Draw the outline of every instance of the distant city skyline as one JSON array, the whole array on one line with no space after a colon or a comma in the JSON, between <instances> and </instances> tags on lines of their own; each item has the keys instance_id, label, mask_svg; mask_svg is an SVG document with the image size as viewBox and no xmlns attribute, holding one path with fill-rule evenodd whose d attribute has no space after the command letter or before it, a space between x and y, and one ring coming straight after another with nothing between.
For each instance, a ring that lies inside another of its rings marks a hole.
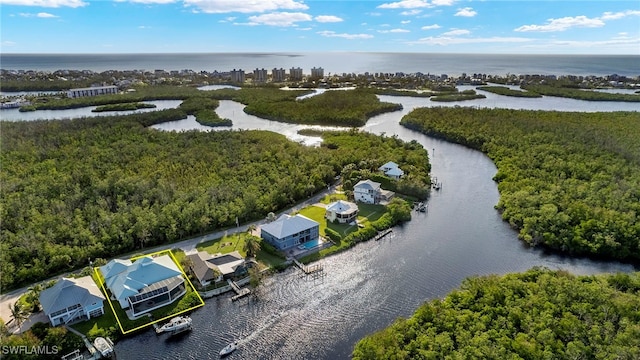
<instances>
[{"instance_id":1,"label":"distant city skyline","mask_svg":"<svg viewBox=\"0 0 640 360\"><path fill-rule=\"evenodd\" d=\"M480 53L515 54L618 54L640 55L640 2L633 0L615 1L567 1L418 0L383 1L219 0L0 0L0 53L162 53L351 51L372 52Z\"/></svg>"}]
</instances>

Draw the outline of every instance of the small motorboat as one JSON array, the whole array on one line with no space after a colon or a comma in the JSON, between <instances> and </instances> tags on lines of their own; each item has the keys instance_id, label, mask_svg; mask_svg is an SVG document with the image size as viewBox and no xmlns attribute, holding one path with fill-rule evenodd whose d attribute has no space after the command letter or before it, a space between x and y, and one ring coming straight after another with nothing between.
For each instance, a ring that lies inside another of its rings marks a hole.
<instances>
[{"instance_id":1,"label":"small motorboat","mask_svg":"<svg viewBox=\"0 0 640 360\"><path fill-rule=\"evenodd\" d=\"M220 357L224 357L230 354L236 350L239 342L235 341L229 344L220 351Z\"/></svg>"},{"instance_id":2,"label":"small motorboat","mask_svg":"<svg viewBox=\"0 0 640 360\"><path fill-rule=\"evenodd\" d=\"M93 345L100 354L102 357L106 358L110 357L114 354L113 343L109 338L97 337L94 341Z\"/></svg>"}]
</instances>

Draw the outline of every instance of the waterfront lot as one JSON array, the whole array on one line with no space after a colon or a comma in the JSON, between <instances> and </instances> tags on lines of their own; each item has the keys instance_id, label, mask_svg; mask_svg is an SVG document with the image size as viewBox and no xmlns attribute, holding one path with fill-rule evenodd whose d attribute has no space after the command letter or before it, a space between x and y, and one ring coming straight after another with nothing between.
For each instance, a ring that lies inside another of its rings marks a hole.
<instances>
[{"instance_id":1,"label":"waterfront lot","mask_svg":"<svg viewBox=\"0 0 640 360\"><path fill-rule=\"evenodd\" d=\"M319 223L320 225L320 234L324 234L327 228L334 230L343 238L359 229L357 225L353 225L336 223L332 223L325 219L325 208L316 205L312 205L302 209L299 213ZM358 203L359 212L358 223L366 227L371 226L371 223L379 219L387 210L385 206L381 205L377 205ZM334 241L335 246L323 249L318 253L303 257L304 262L310 261L343 250L350 246L348 242L344 241Z\"/></svg>"},{"instance_id":2,"label":"waterfront lot","mask_svg":"<svg viewBox=\"0 0 640 360\"><path fill-rule=\"evenodd\" d=\"M73 325L74 329L85 334L92 339L99 336L108 336L115 339L119 336L118 331L123 334L127 334L138 330L159 322L163 322L174 316L191 311L204 305L204 301L195 290L192 284L184 272L179 262L168 249L157 253L144 255L144 256L166 254L170 255L178 267L182 272L186 280L185 284L186 292L179 300L148 313L149 316L142 316L136 319L130 319L118 303L110 299L110 295L104 285L104 279L96 267L92 276L107 299L107 303L104 307L104 314L99 317L90 319L84 322ZM139 256L131 260L136 260Z\"/></svg>"}]
</instances>

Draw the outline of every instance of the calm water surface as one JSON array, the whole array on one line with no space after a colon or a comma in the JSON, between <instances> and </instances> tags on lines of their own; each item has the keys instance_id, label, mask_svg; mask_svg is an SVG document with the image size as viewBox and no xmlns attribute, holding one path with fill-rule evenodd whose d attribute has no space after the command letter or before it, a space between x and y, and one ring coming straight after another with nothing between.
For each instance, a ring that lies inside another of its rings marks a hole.
<instances>
[{"instance_id":1,"label":"calm water surface","mask_svg":"<svg viewBox=\"0 0 640 360\"><path fill-rule=\"evenodd\" d=\"M584 274L634 270L632 266L613 262L603 262L552 255L523 246L516 234L500 217L493 207L498 201L498 191L492 179L496 169L492 162L482 153L457 145L433 139L402 127L398 124L401 117L417 106L424 106L425 99L382 96L383 101L401 102L405 108L401 111L373 117L362 129L379 134L396 135L405 140L416 140L429 150L434 174L444 185L441 191L432 193L426 213L413 213L413 221L394 229L392 235L381 240L362 243L350 250L322 260L326 275L318 279L302 277L297 269L289 269L266 279L257 296L238 302L231 302L229 294L207 301L205 306L193 313L194 331L180 338L170 340L151 331L120 341L115 348L119 358L139 358L141 354L150 359L193 359L216 358L220 349L233 340L241 338L241 346L229 359L347 359L359 338L390 325L396 318L409 316L425 301L442 297L459 285L463 279L470 276L524 271L537 265ZM218 111L220 116L232 118L235 127L260 128L278 131L290 136L290 125L269 122L244 114L240 104L222 101ZM180 130L180 121L170 125L160 124L156 128ZM186 122L184 130L192 128Z\"/></svg>"}]
</instances>

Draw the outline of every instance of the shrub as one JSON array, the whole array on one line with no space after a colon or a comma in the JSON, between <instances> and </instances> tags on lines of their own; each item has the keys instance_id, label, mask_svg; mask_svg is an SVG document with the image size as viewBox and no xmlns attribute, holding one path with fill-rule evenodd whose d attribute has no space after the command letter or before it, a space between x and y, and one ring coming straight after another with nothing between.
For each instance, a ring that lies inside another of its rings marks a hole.
<instances>
[{"instance_id":1,"label":"shrub","mask_svg":"<svg viewBox=\"0 0 640 360\"><path fill-rule=\"evenodd\" d=\"M342 237L338 232L332 229L328 228L326 228L325 231L325 235L329 237L332 240L337 242L341 241Z\"/></svg>"}]
</instances>

